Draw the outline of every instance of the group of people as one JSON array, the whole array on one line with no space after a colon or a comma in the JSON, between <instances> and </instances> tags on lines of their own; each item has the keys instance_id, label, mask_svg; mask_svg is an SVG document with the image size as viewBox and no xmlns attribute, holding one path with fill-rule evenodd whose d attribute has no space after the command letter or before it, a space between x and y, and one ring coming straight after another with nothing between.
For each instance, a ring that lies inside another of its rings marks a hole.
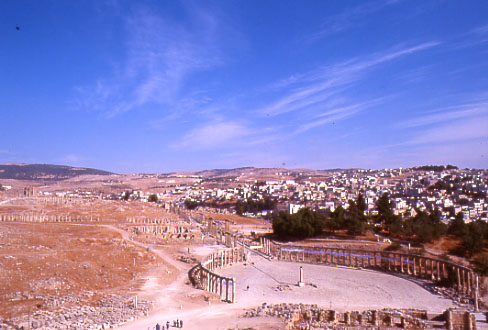
<instances>
[{"instance_id":1,"label":"group of people","mask_svg":"<svg viewBox=\"0 0 488 330\"><path fill-rule=\"evenodd\" d=\"M169 321L167 321L165 326L158 323L153 329L154 330L160 330L169 329L170 327L170 326L178 328L183 328L183 320L182 320L176 319L178 320L173 320L173 324L171 325Z\"/></svg>"}]
</instances>

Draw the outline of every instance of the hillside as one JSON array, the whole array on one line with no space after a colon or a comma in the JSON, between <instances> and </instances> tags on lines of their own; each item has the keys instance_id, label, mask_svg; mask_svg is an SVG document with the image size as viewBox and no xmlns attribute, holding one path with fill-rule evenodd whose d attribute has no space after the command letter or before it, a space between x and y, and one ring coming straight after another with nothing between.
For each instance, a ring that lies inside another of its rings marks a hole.
<instances>
[{"instance_id":1,"label":"hillside","mask_svg":"<svg viewBox=\"0 0 488 330\"><path fill-rule=\"evenodd\" d=\"M113 173L96 169L88 168L83 168L60 165L40 164L4 164L0 166L0 179L34 180L56 181L60 180L64 180L83 175L109 175Z\"/></svg>"}]
</instances>

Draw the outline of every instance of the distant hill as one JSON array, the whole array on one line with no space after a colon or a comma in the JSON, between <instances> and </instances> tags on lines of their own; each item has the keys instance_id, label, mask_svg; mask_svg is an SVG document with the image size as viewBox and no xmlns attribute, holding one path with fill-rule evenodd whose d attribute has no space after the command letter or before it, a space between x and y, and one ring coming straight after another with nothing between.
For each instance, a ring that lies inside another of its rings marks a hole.
<instances>
[{"instance_id":1,"label":"distant hill","mask_svg":"<svg viewBox=\"0 0 488 330\"><path fill-rule=\"evenodd\" d=\"M71 178L82 175L109 175L114 173L95 169L75 167L61 165L39 164L7 164L1 165L0 163L0 179L36 180L54 181L70 179Z\"/></svg>"},{"instance_id":2,"label":"distant hill","mask_svg":"<svg viewBox=\"0 0 488 330\"><path fill-rule=\"evenodd\" d=\"M317 176L328 175L334 171L348 171L343 169L331 170L322 170L300 169L272 168L240 167L242 168L226 169L216 169L197 171L174 172L166 175L171 176L198 176L204 178L217 178L228 177L251 176L259 178L265 178L272 179L281 176L299 177L304 176Z\"/></svg>"}]
</instances>

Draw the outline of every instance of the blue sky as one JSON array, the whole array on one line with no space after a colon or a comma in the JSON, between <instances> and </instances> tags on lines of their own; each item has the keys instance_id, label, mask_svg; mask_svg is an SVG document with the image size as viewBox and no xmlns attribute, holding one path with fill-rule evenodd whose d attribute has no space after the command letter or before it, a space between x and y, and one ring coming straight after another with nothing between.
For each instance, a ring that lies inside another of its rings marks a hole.
<instances>
[{"instance_id":1,"label":"blue sky","mask_svg":"<svg viewBox=\"0 0 488 330\"><path fill-rule=\"evenodd\" d=\"M0 163L50 163L99 168L119 172L162 172L247 166L327 169L340 167L387 168L431 164L455 164L461 167L488 168L488 1L318 1L38 1L2 0L0 5Z\"/></svg>"}]
</instances>

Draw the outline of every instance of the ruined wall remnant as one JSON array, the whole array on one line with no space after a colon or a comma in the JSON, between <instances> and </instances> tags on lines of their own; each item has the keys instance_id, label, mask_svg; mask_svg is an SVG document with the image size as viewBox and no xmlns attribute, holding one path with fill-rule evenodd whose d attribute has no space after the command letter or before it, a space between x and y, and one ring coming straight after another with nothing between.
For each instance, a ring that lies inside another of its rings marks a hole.
<instances>
[{"instance_id":1,"label":"ruined wall remnant","mask_svg":"<svg viewBox=\"0 0 488 330\"><path fill-rule=\"evenodd\" d=\"M340 312L321 308L316 305L298 304L289 304L285 303L270 305L263 303L261 306L247 310L244 315L246 317L278 317L284 320L287 325L287 329L335 329L339 330L348 329L360 330L381 329L437 329L460 330L472 330L476 329L476 323L474 317L471 313L463 311L447 310L443 315L439 315L437 318L443 319L444 324L438 321L429 320L426 310L406 309L393 309L371 310L360 312L356 311Z\"/></svg>"},{"instance_id":2,"label":"ruined wall remnant","mask_svg":"<svg viewBox=\"0 0 488 330\"><path fill-rule=\"evenodd\" d=\"M471 330L476 329L476 321L474 315L467 311L450 309L445 311L444 315L446 320L446 326L448 330Z\"/></svg>"}]
</instances>

